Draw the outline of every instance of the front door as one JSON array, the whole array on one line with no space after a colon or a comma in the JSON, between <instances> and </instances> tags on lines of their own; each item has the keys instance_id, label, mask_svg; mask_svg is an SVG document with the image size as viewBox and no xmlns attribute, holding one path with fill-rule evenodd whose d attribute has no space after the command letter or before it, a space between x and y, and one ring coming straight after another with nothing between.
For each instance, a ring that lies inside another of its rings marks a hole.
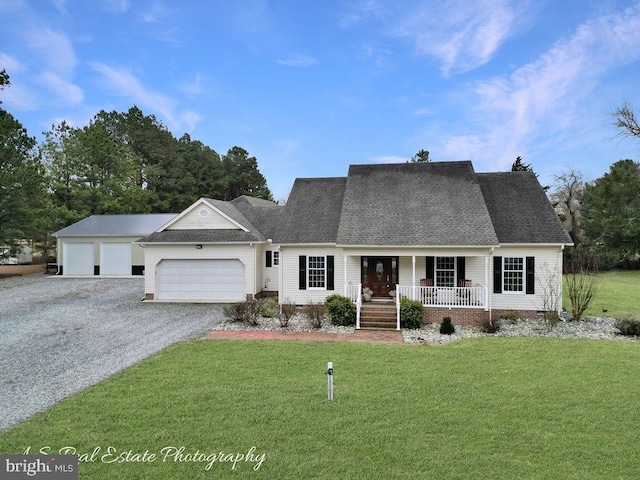
<instances>
[{"instance_id":1,"label":"front door","mask_svg":"<svg viewBox=\"0 0 640 480\"><path fill-rule=\"evenodd\" d=\"M369 257L368 262L368 270L369 287L374 293L374 297L388 297L390 291L394 289L392 282L392 259L389 257Z\"/></svg>"}]
</instances>

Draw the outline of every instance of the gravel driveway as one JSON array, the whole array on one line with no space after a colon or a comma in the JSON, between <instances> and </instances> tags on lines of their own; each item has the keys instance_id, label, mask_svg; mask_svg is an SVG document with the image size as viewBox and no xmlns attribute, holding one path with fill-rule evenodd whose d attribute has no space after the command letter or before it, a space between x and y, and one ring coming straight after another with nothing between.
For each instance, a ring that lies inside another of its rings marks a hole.
<instances>
[{"instance_id":1,"label":"gravel driveway","mask_svg":"<svg viewBox=\"0 0 640 480\"><path fill-rule=\"evenodd\" d=\"M143 295L144 279L70 279L40 275L0 279L0 432L71 395L82 390L178 341L199 336L212 329L223 318L221 305L144 303L140 301Z\"/></svg>"}]
</instances>

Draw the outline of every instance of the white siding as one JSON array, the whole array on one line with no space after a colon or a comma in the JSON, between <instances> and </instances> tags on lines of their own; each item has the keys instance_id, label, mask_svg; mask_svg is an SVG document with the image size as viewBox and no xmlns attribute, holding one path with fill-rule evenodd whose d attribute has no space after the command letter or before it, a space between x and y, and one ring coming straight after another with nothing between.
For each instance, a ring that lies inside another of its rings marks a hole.
<instances>
[{"instance_id":1,"label":"white siding","mask_svg":"<svg viewBox=\"0 0 640 480\"><path fill-rule=\"evenodd\" d=\"M261 276L258 280L258 284L260 288L270 291L279 291L280 267L274 264L273 259L274 252L279 252L279 246L266 244L260 251L260 254L258 258L258 264L262 267L258 269ZM266 251L272 251L272 267L266 267Z\"/></svg>"},{"instance_id":2,"label":"white siding","mask_svg":"<svg viewBox=\"0 0 640 480\"><path fill-rule=\"evenodd\" d=\"M280 301L291 301L297 304L306 304L311 301L318 302L323 302L327 296L336 293L342 295L344 292L344 259L342 249L325 246L311 247L282 247L280 255L280 267L282 270L282 283ZM334 290L318 290L312 289L300 290L298 281L299 277L299 255L312 256L321 256L334 255Z\"/></svg>"},{"instance_id":3,"label":"white siding","mask_svg":"<svg viewBox=\"0 0 640 480\"><path fill-rule=\"evenodd\" d=\"M146 253L145 260L145 294L156 294L156 265L163 259L239 259L245 266L245 286L247 294L255 294L260 291L256 281L256 271L255 267L256 255L256 248L249 245L210 245L204 244L202 249L198 249L193 245L161 245L147 244L145 248Z\"/></svg>"},{"instance_id":4,"label":"white siding","mask_svg":"<svg viewBox=\"0 0 640 480\"><path fill-rule=\"evenodd\" d=\"M490 300L492 309L533 310L542 310L543 308L540 282L546 272L558 275L557 281L560 295L562 286L561 280L562 266L561 248L557 246L545 247L513 247L509 246L495 249L494 255L504 257L535 257L535 294L517 293L505 293L497 294L493 293L493 259L491 259L490 272Z\"/></svg>"},{"instance_id":5,"label":"white siding","mask_svg":"<svg viewBox=\"0 0 640 480\"><path fill-rule=\"evenodd\" d=\"M169 227L172 230L207 229L239 229L238 225L234 223L227 218L219 211L204 204L196 205L193 210L187 213Z\"/></svg>"}]
</instances>

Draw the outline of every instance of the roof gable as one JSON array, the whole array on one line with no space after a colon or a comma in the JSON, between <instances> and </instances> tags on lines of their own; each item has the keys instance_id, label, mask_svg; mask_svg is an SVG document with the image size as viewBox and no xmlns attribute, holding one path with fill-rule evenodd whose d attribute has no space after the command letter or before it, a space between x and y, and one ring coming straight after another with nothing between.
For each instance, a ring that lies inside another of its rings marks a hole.
<instances>
[{"instance_id":1,"label":"roof gable","mask_svg":"<svg viewBox=\"0 0 640 480\"><path fill-rule=\"evenodd\" d=\"M341 211L337 241L339 245L424 246L471 246L498 245L498 240L470 161L372 165L354 165L350 167Z\"/></svg>"},{"instance_id":2,"label":"roof gable","mask_svg":"<svg viewBox=\"0 0 640 480\"><path fill-rule=\"evenodd\" d=\"M241 223L243 219L240 213L232 206L227 202L223 202L216 200L201 198L157 231L172 230L240 230L247 232L249 228Z\"/></svg>"}]
</instances>

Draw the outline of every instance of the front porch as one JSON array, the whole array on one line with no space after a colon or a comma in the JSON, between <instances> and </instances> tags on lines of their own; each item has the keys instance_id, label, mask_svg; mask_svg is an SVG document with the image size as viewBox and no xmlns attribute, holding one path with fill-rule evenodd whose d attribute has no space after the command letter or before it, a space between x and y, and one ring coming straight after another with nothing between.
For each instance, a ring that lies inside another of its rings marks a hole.
<instances>
[{"instance_id":1,"label":"front porch","mask_svg":"<svg viewBox=\"0 0 640 480\"><path fill-rule=\"evenodd\" d=\"M489 309L489 275L490 253L486 250L457 252L453 250L429 251L434 255L403 255L387 256L376 254L345 255L345 275L344 294L356 304L356 328L365 328L370 322L366 322L362 325L362 310L366 305L364 292L371 294L372 303L387 302L395 307L395 329L400 330L400 299L405 298L420 302L425 308L425 320L434 321L435 316L444 311L451 317L459 317L466 323L466 319L484 316ZM387 309L386 327L390 326L392 310ZM355 266L359 272L359 278L355 278Z\"/></svg>"}]
</instances>

